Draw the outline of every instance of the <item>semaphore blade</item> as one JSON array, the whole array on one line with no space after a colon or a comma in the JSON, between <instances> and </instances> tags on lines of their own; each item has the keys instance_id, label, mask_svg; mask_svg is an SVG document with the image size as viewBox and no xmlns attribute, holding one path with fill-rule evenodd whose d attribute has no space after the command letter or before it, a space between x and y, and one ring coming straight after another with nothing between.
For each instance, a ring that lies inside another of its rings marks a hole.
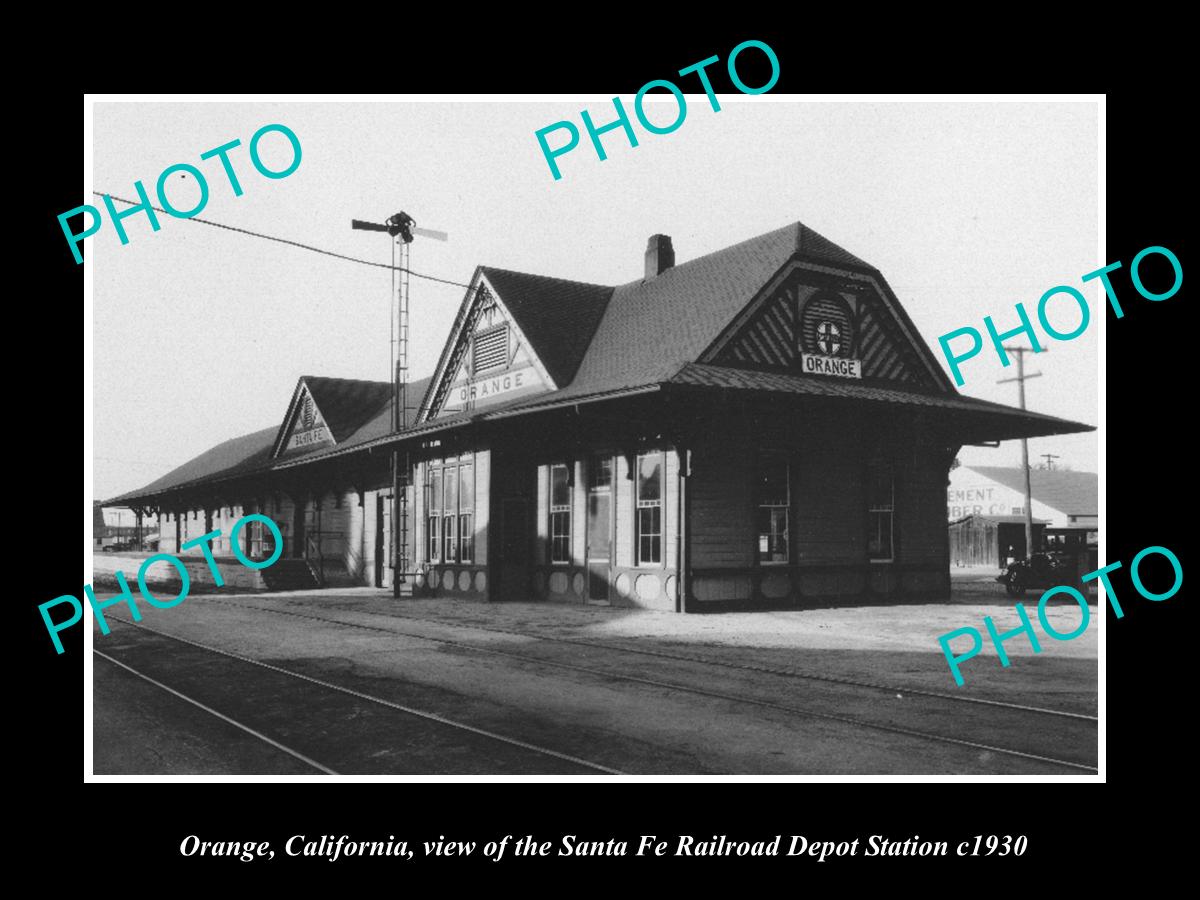
<instances>
[{"instance_id":1,"label":"semaphore blade","mask_svg":"<svg viewBox=\"0 0 1200 900\"><path fill-rule=\"evenodd\" d=\"M412 229L415 234L425 237L441 241L448 241L448 234L445 232L417 227Z\"/></svg>"}]
</instances>

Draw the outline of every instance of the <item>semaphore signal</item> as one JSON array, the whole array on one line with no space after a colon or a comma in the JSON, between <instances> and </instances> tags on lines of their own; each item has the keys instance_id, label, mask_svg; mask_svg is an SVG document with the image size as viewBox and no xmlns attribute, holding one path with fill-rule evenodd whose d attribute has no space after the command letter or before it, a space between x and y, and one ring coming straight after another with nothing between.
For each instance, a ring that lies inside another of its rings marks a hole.
<instances>
[{"instance_id":1,"label":"semaphore signal","mask_svg":"<svg viewBox=\"0 0 1200 900\"><path fill-rule=\"evenodd\" d=\"M408 427L407 387L409 378L408 364L409 314L409 275L410 245L416 235L443 241L449 240L445 232L419 228L412 217L401 210L381 223L353 219L351 225L354 230L385 232L393 238L390 330L390 377L392 381L392 431L397 434ZM393 564L393 597L400 598L400 586L406 579L409 567L407 552L407 491L409 476L408 451L401 466L398 449L393 448L391 456L393 494L392 550Z\"/></svg>"}]
</instances>

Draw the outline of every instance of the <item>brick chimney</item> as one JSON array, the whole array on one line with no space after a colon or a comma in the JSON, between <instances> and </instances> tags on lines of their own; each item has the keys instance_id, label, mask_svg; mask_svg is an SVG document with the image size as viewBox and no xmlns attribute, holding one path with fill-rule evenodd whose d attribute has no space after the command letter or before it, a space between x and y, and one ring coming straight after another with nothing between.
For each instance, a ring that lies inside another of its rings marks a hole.
<instances>
[{"instance_id":1,"label":"brick chimney","mask_svg":"<svg viewBox=\"0 0 1200 900\"><path fill-rule=\"evenodd\" d=\"M675 265L675 256L670 236L657 234L649 238L647 248L645 252L645 280L650 280Z\"/></svg>"}]
</instances>

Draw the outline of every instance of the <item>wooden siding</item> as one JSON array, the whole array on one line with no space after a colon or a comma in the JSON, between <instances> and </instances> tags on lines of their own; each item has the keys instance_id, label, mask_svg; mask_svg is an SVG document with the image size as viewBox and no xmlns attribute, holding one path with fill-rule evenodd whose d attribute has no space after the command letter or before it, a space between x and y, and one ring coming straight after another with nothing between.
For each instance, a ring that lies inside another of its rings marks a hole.
<instances>
[{"instance_id":1,"label":"wooden siding","mask_svg":"<svg viewBox=\"0 0 1200 900\"><path fill-rule=\"evenodd\" d=\"M748 445L731 443L709 444L697 449L693 457L693 478L690 487L690 560L692 568L720 568L749 566L753 564L754 528L750 504L752 484L748 465L751 451Z\"/></svg>"},{"instance_id":2,"label":"wooden siding","mask_svg":"<svg viewBox=\"0 0 1200 900\"><path fill-rule=\"evenodd\" d=\"M690 481L691 594L701 605L753 603L803 604L809 598L843 598L864 594L944 597L949 589L949 561L943 497L950 455L926 445L908 429L896 434L878 423L813 415L789 431L765 427L761 435L737 443L709 441L693 447L693 472ZM789 564L764 565L757 563L754 472L762 451L787 455L790 475ZM894 471L894 561L870 562L867 556L867 523L866 470L868 458L876 452L891 460Z\"/></svg>"},{"instance_id":3,"label":"wooden siding","mask_svg":"<svg viewBox=\"0 0 1200 900\"><path fill-rule=\"evenodd\" d=\"M857 443L846 430L839 431L829 422L820 430L821 440L804 445L792 458L791 475L792 510L791 521L794 563L829 563L866 562L866 501L864 491L864 463Z\"/></svg>"}]
</instances>

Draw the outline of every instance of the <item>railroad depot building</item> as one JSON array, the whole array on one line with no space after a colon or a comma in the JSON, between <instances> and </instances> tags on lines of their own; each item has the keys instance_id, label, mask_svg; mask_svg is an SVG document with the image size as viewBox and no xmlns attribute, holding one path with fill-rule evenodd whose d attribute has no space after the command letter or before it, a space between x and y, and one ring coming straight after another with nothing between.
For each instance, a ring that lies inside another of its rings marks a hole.
<instances>
[{"instance_id":1,"label":"railroad depot building","mask_svg":"<svg viewBox=\"0 0 1200 900\"><path fill-rule=\"evenodd\" d=\"M400 533L405 581L418 594L496 599L544 599L678 610L791 606L863 595L945 597L950 589L945 487L951 462L962 444L1091 430L1090 426L960 396L878 270L798 223L677 265L670 238L655 234L644 255L644 276L614 288L483 266L476 269L432 377L408 384L409 426L392 431L390 383L301 376L277 425L219 445L143 488L109 500L156 518L162 552L177 552L186 541L220 528L215 554L230 563L229 529L244 513L261 512L279 524L284 559L260 573L267 586L393 583L390 454L397 447L410 481ZM269 557L273 536L258 522L238 537L250 557Z\"/></svg>"}]
</instances>

